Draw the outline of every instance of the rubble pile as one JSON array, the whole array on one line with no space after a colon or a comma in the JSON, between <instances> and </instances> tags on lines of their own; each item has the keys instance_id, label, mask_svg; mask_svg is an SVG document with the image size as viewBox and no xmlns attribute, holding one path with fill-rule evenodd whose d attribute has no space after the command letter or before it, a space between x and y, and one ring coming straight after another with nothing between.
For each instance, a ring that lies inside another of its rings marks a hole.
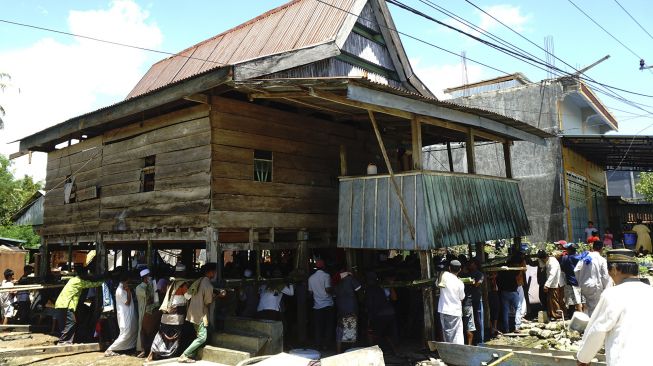
<instances>
[{"instance_id":1,"label":"rubble pile","mask_svg":"<svg viewBox=\"0 0 653 366\"><path fill-rule=\"evenodd\" d=\"M582 334L569 328L570 321L555 321L547 323L524 323L521 327L519 336L513 336L507 335L491 341L487 344L502 345L512 345L546 350L550 349L575 352L579 349Z\"/></svg>"}]
</instances>

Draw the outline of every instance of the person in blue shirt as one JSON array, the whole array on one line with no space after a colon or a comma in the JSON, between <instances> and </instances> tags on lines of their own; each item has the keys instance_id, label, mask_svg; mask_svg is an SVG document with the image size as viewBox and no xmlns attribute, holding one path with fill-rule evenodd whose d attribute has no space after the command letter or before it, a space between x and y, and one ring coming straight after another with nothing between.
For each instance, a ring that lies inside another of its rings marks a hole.
<instances>
[{"instance_id":1,"label":"person in blue shirt","mask_svg":"<svg viewBox=\"0 0 653 366\"><path fill-rule=\"evenodd\" d=\"M564 300L567 307L574 307L574 311L583 311L584 298L582 297L581 290L574 272L575 267L579 260L576 254L577 249L575 243L567 243L564 247L566 250L566 254L561 258L560 265L561 269L564 274L566 280L566 284L564 288Z\"/></svg>"}]
</instances>

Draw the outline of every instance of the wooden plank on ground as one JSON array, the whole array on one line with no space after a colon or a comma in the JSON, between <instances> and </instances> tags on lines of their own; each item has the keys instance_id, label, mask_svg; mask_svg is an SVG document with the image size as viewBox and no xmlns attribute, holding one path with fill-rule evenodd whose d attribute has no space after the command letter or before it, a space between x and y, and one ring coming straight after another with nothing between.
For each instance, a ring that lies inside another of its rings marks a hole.
<instances>
[{"instance_id":1,"label":"wooden plank on ground","mask_svg":"<svg viewBox=\"0 0 653 366\"><path fill-rule=\"evenodd\" d=\"M101 350L99 343L91 343L87 344L79 344L63 345L47 346L27 347L0 351L0 358L13 357L34 356L38 356L48 354L76 353L85 352L96 352Z\"/></svg>"}]
</instances>

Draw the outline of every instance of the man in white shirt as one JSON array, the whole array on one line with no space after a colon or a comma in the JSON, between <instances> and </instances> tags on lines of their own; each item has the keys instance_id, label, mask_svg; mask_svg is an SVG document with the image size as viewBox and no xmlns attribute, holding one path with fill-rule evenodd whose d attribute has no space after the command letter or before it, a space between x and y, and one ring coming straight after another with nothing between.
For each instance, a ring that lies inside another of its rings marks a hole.
<instances>
[{"instance_id":1,"label":"man in white shirt","mask_svg":"<svg viewBox=\"0 0 653 366\"><path fill-rule=\"evenodd\" d=\"M581 347L577 354L578 365L584 366L589 364L601 347L605 348L607 366L628 365L641 365L648 364L650 357L650 341L649 330L653 328L653 319L650 315L650 307L653 302L653 287L643 283L638 278L639 266L635 258L635 252L625 249L609 251L607 261L610 275L616 285L609 288L602 293L598 304L590 319L584 334Z\"/></svg>"},{"instance_id":2,"label":"man in white shirt","mask_svg":"<svg viewBox=\"0 0 653 366\"><path fill-rule=\"evenodd\" d=\"M574 270L578 284L581 290L581 294L585 299L585 312L591 316L599 301L601 293L609 286L610 278L606 260L601 256L600 252L603 246L603 242L597 241L592 244L592 251L583 254L576 266Z\"/></svg>"},{"instance_id":3,"label":"man in white shirt","mask_svg":"<svg viewBox=\"0 0 653 366\"><path fill-rule=\"evenodd\" d=\"M547 296L547 305L549 313L549 317L553 319L561 319L566 308L564 304L564 287L566 283L566 280L562 273L558 260L554 257L549 255L543 250L539 250L537 256L540 262L546 269L546 281L544 285L544 291Z\"/></svg>"},{"instance_id":4,"label":"man in white shirt","mask_svg":"<svg viewBox=\"0 0 653 366\"><path fill-rule=\"evenodd\" d=\"M334 301L332 296L333 290L331 284L331 278L329 274L324 271L325 265L324 261L320 259L316 261L317 271L308 278L308 289L313 297L313 324L316 348L323 351L326 347L326 342L334 338L332 337L334 322Z\"/></svg>"},{"instance_id":5,"label":"man in white shirt","mask_svg":"<svg viewBox=\"0 0 653 366\"><path fill-rule=\"evenodd\" d=\"M582 238L582 241L584 241L588 238L592 236L592 234L594 231L598 231L594 226L594 225L593 221L588 221L588 225L587 226L584 230L585 236L585 238Z\"/></svg>"},{"instance_id":6,"label":"man in white shirt","mask_svg":"<svg viewBox=\"0 0 653 366\"><path fill-rule=\"evenodd\" d=\"M449 265L449 271L443 273L439 283L440 289L440 294L438 304L438 310L443 331L443 337L445 342L460 344L464 344L463 334L462 313L462 302L465 297L464 284L457 276L461 269L461 263L457 260L452 260Z\"/></svg>"}]
</instances>

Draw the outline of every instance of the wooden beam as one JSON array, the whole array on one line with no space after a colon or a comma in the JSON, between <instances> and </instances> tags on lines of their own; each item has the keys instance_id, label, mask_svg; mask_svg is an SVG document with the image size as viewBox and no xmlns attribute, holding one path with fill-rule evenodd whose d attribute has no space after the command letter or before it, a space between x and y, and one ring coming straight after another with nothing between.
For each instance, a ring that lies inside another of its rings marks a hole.
<instances>
[{"instance_id":1,"label":"wooden beam","mask_svg":"<svg viewBox=\"0 0 653 366\"><path fill-rule=\"evenodd\" d=\"M541 137L494 120L480 116L475 114L441 106L425 101L376 90L350 83L348 86L347 100L373 105L383 108L399 109L408 114L412 113L442 119L474 128L481 128L502 135L508 136L516 140L520 140L529 141L541 145L545 145L545 140Z\"/></svg>"},{"instance_id":2,"label":"wooden beam","mask_svg":"<svg viewBox=\"0 0 653 366\"><path fill-rule=\"evenodd\" d=\"M457 131L463 133L467 133L469 127L465 127L464 125L446 121L438 118L421 116L420 119L423 123L447 129ZM486 139L492 141L503 142L507 141L505 138L486 132L475 129L475 135Z\"/></svg>"},{"instance_id":3,"label":"wooden beam","mask_svg":"<svg viewBox=\"0 0 653 366\"><path fill-rule=\"evenodd\" d=\"M79 134L93 128L97 129L107 122L111 122L121 119L126 119L125 124L133 122L127 118L140 118L142 112L182 99L186 96L213 88L230 80L231 67L224 67L203 75L188 79L162 89L123 101L111 107L103 109L78 117L74 118L24 138L20 142L19 151L35 150L46 145L55 145L66 140L69 136Z\"/></svg>"},{"instance_id":4,"label":"wooden beam","mask_svg":"<svg viewBox=\"0 0 653 366\"><path fill-rule=\"evenodd\" d=\"M467 171L470 174L476 174L475 157L475 142L474 135L475 131L470 128L467 135L465 147L466 147Z\"/></svg>"},{"instance_id":5,"label":"wooden beam","mask_svg":"<svg viewBox=\"0 0 653 366\"><path fill-rule=\"evenodd\" d=\"M378 105L351 100L346 97L327 92L317 91L310 87L309 94L314 97L330 101L336 103L349 106L354 108L358 108L394 116L407 119L413 119L413 114L396 108L379 106Z\"/></svg>"},{"instance_id":6,"label":"wooden beam","mask_svg":"<svg viewBox=\"0 0 653 366\"><path fill-rule=\"evenodd\" d=\"M307 92L303 91L296 92L264 92L250 93L248 98L252 100L255 99L269 99L292 98L305 98L311 96Z\"/></svg>"},{"instance_id":7,"label":"wooden beam","mask_svg":"<svg viewBox=\"0 0 653 366\"><path fill-rule=\"evenodd\" d=\"M289 101L295 103L315 109L320 110L327 112L344 115L348 115L348 113L341 111L322 106L307 102L291 98L282 98Z\"/></svg>"},{"instance_id":8,"label":"wooden beam","mask_svg":"<svg viewBox=\"0 0 653 366\"><path fill-rule=\"evenodd\" d=\"M454 165L452 153L451 143L448 140L446 144L447 148L447 151L449 164L450 172L454 172Z\"/></svg>"},{"instance_id":9,"label":"wooden beam","mask_svg":"<svg viewBox=\"0 0 653 366\"><path fill-rule=\"evenodd\" d=\"M55 345L56 346L42 346L18 348L0 351L0 359L11 357L36 356L51 354L71 353L90 352L97 352L101 350L99 343L89 343L87 344Z\"/></svg>"},{"instance_id":10,"label":"wooden beam","mask_svg":"<svg viewBox=\"0 0 653 366\"><path fill-rule=\"evenodd\" d=\"M421 124L418 118L414 117L411 121L412 152L413 168L415 170L419 170L423 169L422 160L422 137Z\"/></svg>"},{"instance_id":11,"label":"wooden beam","mask_svg":"<svg viewBox=\"0 0 653 366\"><path fill-rule=\"evenodd\" d=\"M311 47L309 47L297 50L260 58L239 64L233 66L234 70L234 80L239 81L247 80L284 70L337 56L341 51L334 42L330 42Z\"/></svg>"},{"instance_id":12,"label":"wooden beam","mask_svg":"<svg viewBox=\"0 0 653 366\"><path fill-rule=\"evenodd\" d=\"M390 175L390 181L392 182L395 192L397 195L402 211L404 219L409 229L411 237L414 241L415 237L415 228L411 221L401 193L400 189L398 185L389 159L377 124L376 120L372 111L368 111L369 116L380 148L385 161L388 172Z\"/></svg>"},{"instance_id":13,"label":"wooden beam","mask_svg":"<svg viewBox=\"0 0 653 366\"><path fill-rule=\"evenodd\" d=\"M185 97L182 99L195 102L202 104L207 104L211 103L209 98L206 94L198 93L197 94L193 94Z\"/></svg>"},{"instance_id":14,"label":"wooden beam","mask_svg":"<svg viewBox=\"0 0 653 366\"><path fill-rule=\"evenodd\" d=\"M340 146L340 175L343 176L347 176L347 170L348 172L347 165L347 152L346 145L342 144Z\"/></svg>"},{"instance_id":15,"label":"wooden beam","mask_svg":"<svg viewBox=\"0 0 653 366\"><path fill-rule=\"evenodd\" d=\"M505 166L506 178L513 178L512 166L511 155L511 148L512 142L508 141L503 143L503 149Z\"/></svg>"}]
</instances>

